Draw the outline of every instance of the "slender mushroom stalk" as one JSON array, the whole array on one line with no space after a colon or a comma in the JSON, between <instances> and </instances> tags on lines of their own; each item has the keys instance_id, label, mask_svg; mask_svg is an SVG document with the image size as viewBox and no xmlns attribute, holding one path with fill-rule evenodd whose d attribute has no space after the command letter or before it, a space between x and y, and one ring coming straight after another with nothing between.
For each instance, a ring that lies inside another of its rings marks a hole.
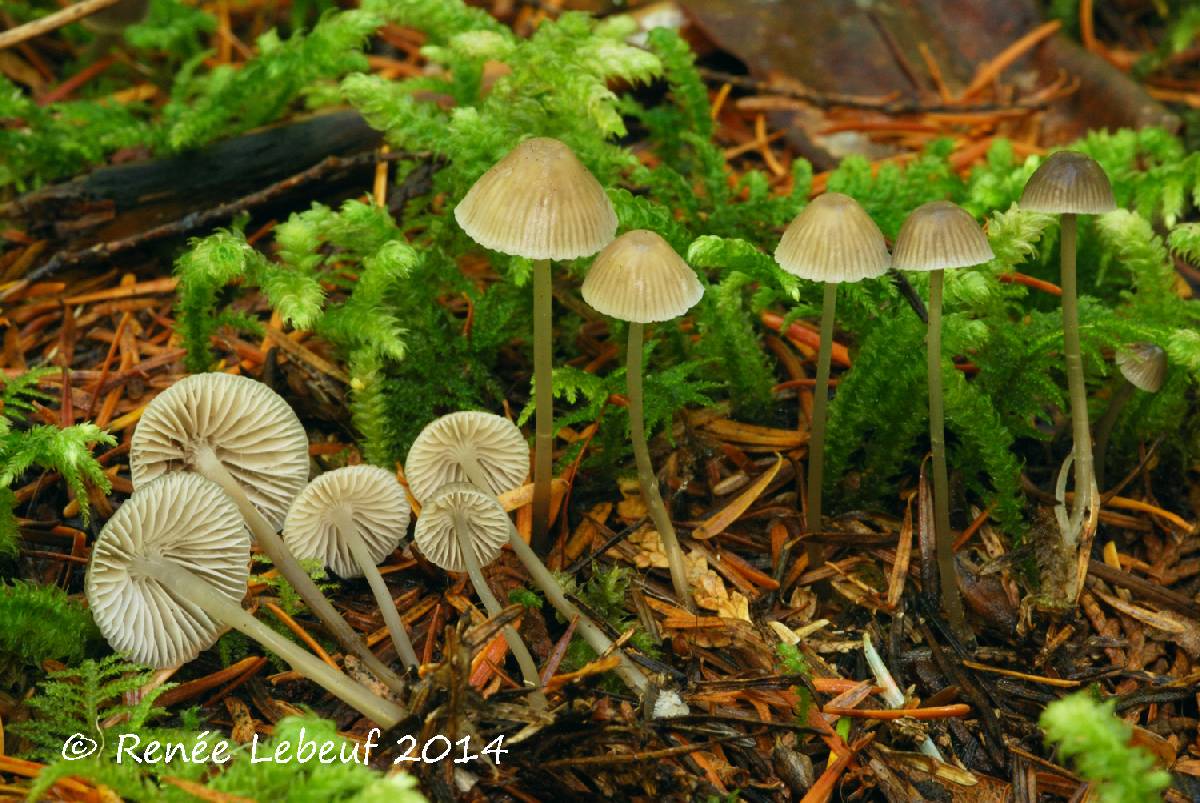
<instances>
[{"instance_id":1,"label":"slender mushroom stalk","mask_svg":"<svg viewBox=\"0 0 1200 803\"><path fill-rule=\"evenodd\" d=\"M418 499L427 498L443 485L467 481L478 489L494 496L513 490L522 484L529 471L528 449L519 429L507 419L488 413L473 411L461 411L440 417L426 426L415 440L410 450L405 468L410 489ZM576 621L576 630L591 648L601 655L613 648L613 642L592 620L567 598L558 582L508 518L508 542L529 573L534 583L566 621ZM649 684L648 678L619 650L621 662L616 671L636 693L643 696Z\"/></svg>"},{"instance_id":2,"label":"slender mushroom stalk","mask_svg":"<svg viewBox=\"0 0 1200 803\"><path fill-rule=\"evenodd\" d=\"M642 354L644 323L630 322L628 328L626 374L630 433L639 483L648 513L661 540L667 559L673 586L683 606L691 612L696 610L689 587L683 554L672 522L658 487L658 481L649 455L645 429L642 378Z\"/></svg>"},{"instance_id":3,"label":"slender mushroom stalk","mask_svg":"<svg viewBox=\"0 0 1200 803\"><path fill-rule=\"evenodd\" d=\"M172 473L143 485L110 519L94 545L86 580L86 593L97 625L115 650L129 654L136 661L161 668L188 661L212 645L226 628L235 628L288 662L294 669L385 728L395 727L406 715L401 707L376 695L244 612L239 603L246 590L251 549L245 525L235 505L217 485L196 474Z\"/></svg>"},{"instance_id":4,"label":"slender mushroom stalk","mask_svg":"<svg viewBox=\"0 0 1200 803\"><path fill-rule=\"evenodd\" d=\"M313 580L288 550L277 531L289 506L306 483L308 475L308 442L303 427L287 403L265 385L245 377L211 372L184 378L159 395L145 409L133 436L129 458L134 488L166 473L182 470L193 470L220 486L235 503L260 548L264 551L315 616L322 621L342 647L356 655L371 673L397 693L405 688L404 681L377 657L323 595Z\"/></svg>"},{"instance_id":5,"label":"slender mushroom stalk","mask_svg":"<svg viewBox=\"0 0 1200 803\"><path fill-rule=\"evenodd\" d=\"M418 519L414 537L415 542L427 559L445 570L455 572L465 571L490 617L502 614L503 607L488 585L481 568L497 557L506 539L510 523L507 515L495 497L467 483L453 483L446 486L425 501ZM542 711L548 707L537 666L517 631L509 624L503 628L504 637L520 668L525 684L532 689L531 699L535 709Z\"/></svg>"},{"instance_id":6,"label":"slender mushroom stalk","mask_svg":"<svg viewBox=\"0 0 1200 803\"><path fill-rule=\"evenodd\" d=\"M533 260L534 360L536 451L533 506L534 548L543 553L548 552L553 439L552 346L552 280L549 261L573 259L594 254L614 238L617 224L616 214L604 190L564 143L550 138L533 138L523 141L479 178L453 211L460 226L477 243L492 250Z\"/></svg>"},{"instance_id":7,"label":"slender mushroom stalk","mask_svg":"<svg viewBox=\"0 0 1200 803\"><path fill-rule=\"evenodd\" d=\"M1106 453L1110 436L1120 413L1137 389L1150 393L1157 393L1161 388L1166 376L1167 364L1166 352L1160 347L1151 343L1137 343L1117 352L1116 361L1121 378L1118 388L1114 391L1107 408L1096 426L1094 461L1097 486L1104 487Z\"/></svg>"},{"instance_id":8,"label":"slender mushroom stalk","mask_svg":"<svg viewBox=\"0 0 1200 803\"><path fill-rule=\"evenodd\" d=\"M323 474L306 486L289 510L284 529L285 542L298 558L316 558L343 578L365 576L379 606L397 653L408 667L417 667L420 663L395 604L377 564L396 549L407 531L411 509L403 489L390 472L374 466L358 465L334 470Z\"/></svg>"},{"instance_id":9,"label":"slender mushroom stalk","mask_svg":"<svg viewBox=\"0 0 1200 803\"><path fill-rule=\"evenodd\" d=\"M951 202L935 201L919 207L903 223L894 245L893 264L897 269L930 272L927 341L927 375L929 390L929 421L934 483L935 538L942 606L953 632L964 641L971 641L958 588L956 566L949 520L949 492L945 450L941 334L944 269L967 267L990 261L994 256L986 236L969 213Z\"/></svg>"},{"instance_id":10,"label":"slender mushroom stalk","mask_svg":"<svg viewBox=\"0 0 1200 803\"><path fill-rule=\"evenodd\" d=\"M806 527L809 533L819 532L822 525L822 509L824 446L829 389L829 379L838 284L879 277L887 272L890 262L885 240L877 225L854 199L839 193L825 193L808 204L787 227L775 253L776 262L786 271L799 277L824 284L817 372L808 450L807 505ZM805 543L810 567L819 566L824 560L823 549L812 540Z\"/></svg>"},{"instance_id":11,"label":"slender mushroom stalk","mask_svg":"<svg viewBox=\"0 0 1200 803\"><path fill-rule=\"evenodd\" d=\"M1077 215L1082 214L1099 214L1113 210L1115 205L1108 177L1097 162L1082 153L1060 151L1048 156L1026 183L1019 206L1029 211L1061 215L1061 239L1060 243L1064 357L1067 370L1073 434L1074 474L1075 495L1067 531L1062 535L1068 547L1078 544L1082 524L1099 501L1093 466L1093 450L1088 421L1087 396L1081 353L1077 282Z\"/></svg>"},{"instance_id":12,"label":"slender mushroom stalk","mask_svg":"<svg viewBox=\"0 0 1200 803\"><path fill-rule=\"evenodd\" d=\"M581 289L584 300L597 311L628 323L627 372L626 376L629 405L630 433L641 491L649 515L662 542L676 595L687 610L696 611L689 587L683 554L667 509L662 499L649 455L644 422L642 363L644 324L671 320L683 314L701 299L704 289L694 272L661 236L647 230L636 230L624 234L601 251L590 268Z\"/></svg>"},{"instance_id":13,"label":"slender mushroom stalk","mask_svg":"<svg viewBox=\"0 0 1200 803\"><path fill-rule=\"evenodd\" d=\"M548 548L548 528L550 519L551 485L553 470L553 389L552 384L553 362L552 280L549 260L536 260L533 265L534 281L534 378L535 400L535 462L532 513L535 543L544 543Z\"/></svg>"}]
</instances>

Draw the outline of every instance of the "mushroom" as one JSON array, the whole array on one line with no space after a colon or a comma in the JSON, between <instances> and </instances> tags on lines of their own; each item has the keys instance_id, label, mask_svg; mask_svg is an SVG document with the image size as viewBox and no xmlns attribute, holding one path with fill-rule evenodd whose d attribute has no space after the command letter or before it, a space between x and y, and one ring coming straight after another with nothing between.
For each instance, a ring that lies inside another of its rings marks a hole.
<instances>
[{"instance_id":1,"label":"mushroom","mask_svg":"<svg viewBox=\"0 0 1200 803\"><path fill-rule=\"evenodd\" d=\"M614 238L618 219L603 188L562 141L541 137L523 141L478 179L453 212L461 228L480 245L496 251L533 260L534 375L535 405L535 460L533 510L533 545L544 552L548 545L553 439L551 260L573 259L594 254Z\"/></svg>"},{"instance_id":2,"label":"mushroom","mask_svg":"<svg viewBox=\"0 0 1200 803\"><path fill-rule=\"evenodd\" d=\"M879 277L888 270L890 259L882 232L861 206L852 198L843 194L830 192L817 197L802 210L786 229L775 252L775 260L786 271L799 277L824 284L818 363L810 430L807 500L807 528L810 533L820 531L821 524L824 447L833 328L838 284ZM808 542L807 549L810 567L823 563L823 551L815 542Z\"/></svg>"},{"instance_id":3,"label":"mushroom","mask_svg":"<svg viewBox=\"0 0 1200 803\"><path fill-rule=\"evenodd\" d=\"M1157 393L1164 383L1167 367L1167 356L1165 350L1152 343L1136 343L1118 351L1115 360L1122 378L1119 386L1113 393L1108 407L1096 426L1094 463L1097 486L1102 487L1104 482L1107 445L1118 416L1136 389L1151 393Z\"/></svg>"},{"instance_id":4,"label":"mushroom","mask_svg":"<svg viewBox=\"0 0 1200 803\"><path fill-rule=\"evenodd\" d=\"M929 389L929 422L933 468L935 519L935 540L943 608L956 635L964 639L968 636L962 603L958 590L952 539L949 522L948 474L946 465L942 384L941 324L944 270L975 265L990 261L994 255L986 236L969 213L949 201L934 201L918 207L902 224L893 248L893 267L902 270L930 272L927 345L927 378Z\"/></svg>"},{"instance_id":5,"label":"mushroom","mask_svg":"<svg viewBox=\"0 0 1200 803\"><path fill-rule=\"evenodd\" d=\"M365 576L379 606L398 655L410 667L420 666L418 658L377 564L395 550L406 533L412 510L403 488L389 471L374 466L357 465L326 472L308 484L293 503L284 522L284 541L295 556L302 559L318 559L342 578Z\"/></svg>"},{"instance_id":6,"label":"mushroom","mask_svg":"<svg viewBox=\"0 0 1200 803\"><path fill-rule=\"evenodd\" d=\"M705 290L693 271L662 237L650 231L637 230L626 233L606 247L594 261L581 287L584 300L597 311L628 322L627 381L630 433L642 494L650 516L661 538L676 595L689 611L695 610L688 584L683 557L672 522L661 497L649 455L644 424L642 374L642 348L645 323L669 321L683 314L700 300Z\"/></svg>"},{"instance_id":7,"label":"mushroom","mask_svg":"<svg viewBox=\"0 0 1200 803\"><path fill-rule=\"evenodd\" d=\"M514 490L524 482L529 470L528 448L520 430L508 419L490 413L475 411L460 411L443 416L426 425L414 441L407 458L405 472L410 489L418 500L426 499L444 485L466 482L494 496ZM506 514L508 542L529 573L533 581L564 619L577 622L576 628L587 644L601 655L613 648L613 643L595 623L567 598L557 580L521 536ZM622 652L617 671L632 689L643 695L648 685L648 679Z\"/></svg>"},{"instance_id":8,"label":"mushroom","mask_svg":"<svg viewBox=\"0 0 1200 803\"><path fill-rule=\"evenodd\" d=\"M256 541L311 610L323 622L343 647L357 655L368 669L393 690L402 690L404 682L375 655L328 601L277 534L290 505L308 480L308 440L302 425L287 403L266 385L246 377L220 373L206 373L185 377L154 398L145 408L131 441L130 465L134 489L166 473L181 470L193 471L217 483L234 500Z\"/></svg>"},{"instance_id":9,"label":"mushroom","mask_svg":"<svg viewBox=\"0 0 1200 803\"><path fill-rule=\"evenodd\" d=\"M1085 511L1093 509L1098 492L1093 471L1092 446L1088 422L1087 397L1081 354L1076 266L1077 214L1099 214L1113 210L1115 205L1109 179L1098 163L1083 153L1060 151L1048 156L1026 183L1019 205L1029 211L1061 215L1061 239L1060 248L1064 354L1067 370L1073 431L1075 496L1065 540L1072 546L1077 542Z\"/></svg>"},{"instance_id":10,"label":"mushroom","mask_svg":"<svg viewBox=\"0 0 1200 803\"><path fill-rule=\"evenodd\" d=\"M424 501L414 534L414 540L423 555L431 562L449 572L466 571L489 616L496 617L503 611L503 607L490 589L482 572L482 566L489 564L498 556L506 539L510 523L507 514L494 496L467 483L453 483L445 486ZM547 705L536 664L516 630L510 624L503 629L505 639L519 665L526 685L533 689L533 703L537 709L544 710Z\"/></svg>"},{"instance_id":11,"label":"mushroom","mask_svg":"<svg viewBox=\"0 0 1200 803\"><path fill-rule=\"evenodd\" d=\"M96 540L85 580L86 595L96 623L113 648L139 662L161 669L188 661L212 645L227 628L235 628L288 662L294 669L385 728L394 727L406 714L400 706L377 696L243 611L240 602L246 591L251 544L237 507L218 485L196 474L171 473L142 485L111 517Z\"/></svg>"}]
</instances>

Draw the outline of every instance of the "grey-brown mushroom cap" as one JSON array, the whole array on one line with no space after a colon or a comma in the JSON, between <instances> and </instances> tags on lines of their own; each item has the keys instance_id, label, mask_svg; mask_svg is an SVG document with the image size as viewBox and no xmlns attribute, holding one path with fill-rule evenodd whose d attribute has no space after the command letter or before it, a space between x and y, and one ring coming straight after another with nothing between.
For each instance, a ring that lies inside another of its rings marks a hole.
<instances>
[{"instance_id":1,"label":"grey-brown mushroom cap","mask_svg":"<svg viewBox=\"0 0 1200 803\"><path fill-rule=\"evenodd\" d=\"M827 283L855 282L884 275L891 263L883 233L857 201L841 193L827 192L814 199L794 218L785 231L775 251L775 260L785 271L805 279Z\"/></svg>"},{"instance_id":2,"label":"grey-brown mushroom cap","mask_svg":"<svg viewBox=\"0 0 1200 803\"><path fill-rule=\"evenodd\" d=\"M616 213L602 186L564 143L551 138L532 138L522 142L480 177L455 208L454 215L461 228L480 245L502 253L533 259L572 259L596 253L614 238L617 225Z\"/></svg>"},{"instance_id":3,"label":"grey-brown mushroom cap","mask_svg":"<svg viewBox=\"0 0 1200 803\"><path fill-rule=\"evenodd\" d=\"M134 661L161 669L189 661L212 645L226 628L209 617L204 611L134 565L138 558L176 562L237 605L245 595L249 572L250 536L235 505L219 486L196 474L174 472L144 485L114 513L96 540L84 584L90 609L100 630L115 651L129 655Z\"/></svg>"},{"instance_id":4,"label":"grey-brown mushroom cap","mask_svg":"<svg viewBox=\"0 0 1200 803\"><path fill-rule=\"evenodd\" d=\"M635 230L626 233L605 247L595 259L582 285L581 292L585 301L599 312L627 322L648 323L671 320L683 314L699 301L704 291L703 286L689 266L661 236L648 230Z\"/></svg>"},{"instance_id":5,"label":"grey-brown mushroom cap","mask_svg":"<svg viewBox=\"0 0 1200 803\"><path fill-rule=\"evenodd\" d=\"M1116 208L1110 181L1103 169L1095 160L1084 154L1072 151L1058 151L1047 157L1028 180L1019 203L1021 208L1029 211L1047 213L1101 214Z\"/></svg>"},{"instance_id":6,"label":"grey-brown mushroom cap","mask_svg":"<svg viewBox=\"0 0 1200 803\"><path fill-rule=\"evenodd\" d=\"M1167 356L1165 350L1153 343L1136 343L1117 351L1116 363L1123 377L1138 389L1152 393L1158 392L1164 383L1167 369Z\"/></svg>"},{"instance_id":7,"label":"grey-brown mushroom cap","mask_svg":"<svg viewBox=\"0 0 1200 803\"><path fill-rule=\"evenodd\" d=\"M396 549L406 533L411 514L411 507L403 488L392 473L376 466L358 465L336 469L320 475L307 485L293 503L286 518L283 537L289 549L297 558L319 560L342 578L360 577L364 573L349 545L341 536L332 514L337 507L343 509L353 522L374 563L378 564Z\"/></svg>"},{"instance_id":8,"label":"grey-brown mushroom cap","mask_svg":"<svg viewBox=\"0 0 1200 803\"><path fill-rule=\"evenodd\" d=\"M902 225L893 247L892 266L898 270L927 271L965 267L984 263L993 259L994 255L987 238L980 226L969 213L957 205L947 201L934 201L920 206L909 215Z\"/></svg>"},{"instance_id":9,"label":"grey-brown mushroom cap","mask_svg":"<svg viewBox=\"0 0 1200 803\"><path fill-rule=\"evenodd\" d=\"M415 529L414 540L421 553L431 562L447 571L462 572L467 568L460 550L455 528L460 520L480 566L488 565L498 556L504 544L508 541L510 522L507 514L495 497L469 484L457 483L442 488L423 504Z\"/></svg>"},{"instance_id":10,"label":"grey-brown mushroom cap","mask_svg":"<svg viewBox=\"0 0 1200 803\"><path fill-rule=\"evenodd\" d=\"M288 404L268 386L247 377L220 373L204 373L183 378L153 399L142 414L131 441L130 464L134 489L168 472L194 469L194 454L200 446L209 445L223 465L240 484L256 507L275 528L280 527L293 500L307 482L309 472L308 441L304 428Z\"/></svg>"},{"instance_id":11,"label":"grey-brown mushroom cap","mask_svg":"<svg viewBox=\"0 0 1200 803\"><path fill-rule=\"evenodd\" d=\"M501 416L479 411L459 411L439 417L424 427L412 444L405 463L405 476L414 497L423 503L447 484L470 482L461 465L464 454L470 453L482 469L488 484L487 489L497 496L519 487L528 476L530 464L528 445L517 426Z\"/></svg>"}]
</instances>

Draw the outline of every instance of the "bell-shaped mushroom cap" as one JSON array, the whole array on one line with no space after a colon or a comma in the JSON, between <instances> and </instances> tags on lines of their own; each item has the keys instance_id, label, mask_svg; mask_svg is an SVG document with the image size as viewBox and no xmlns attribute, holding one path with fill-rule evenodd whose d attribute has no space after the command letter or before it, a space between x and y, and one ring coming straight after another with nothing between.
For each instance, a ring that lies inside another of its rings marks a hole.
<instances>
[{"instance_id":1,"label":"bell-shaped mushroom cap","mask_svg":"<svg viewBox=\"0 0 1200 803\"><path fill-rule=\"evenodd\" d=\"M174 562L200 578L237 605L246 592L250 555L250 536L236 506L218 485L198 475L183 472L169 474L143 486L115 512L102 530L94 546L84 586L91 611L102 634L116 651L128 654L134 661L160 668L187 662L216 641L226 628L208 617L197 605L175 595L172 589L138 569L138 559Z\"/></svg>"},{"instance_id":2,"label":"bell-shaped mushroom cap","mask_svg":"<svg viewBox=\"0 0 1200 803\"><path fill-rule=\"evenodd\" d=\"M854 282L879 276L886 272L891 262L882 232L856 200L841 193L827 192L817 197L804 208L787 227L775 252L775 261L786 271L805 279L828 283Z\"/></svg>"},{"instance_id":3,"label":"bell-shaped mushroom cap","mask_svg":"<svg viewBox=\"0 0 1200 803\"><path fill-rule=\"evenodd\" d=\"M1059 151L1047 157L1030 178L1025 186L1020 202L1020 207L1029 211L1056 214L1064 213L1087 214L1099 214L1114 210L1115 204L1109 179L1099 164L1086 154L1070 151Z\"/></svg>"},{"instance_id":4,"label":"bell-shaped mushroom cap","mask_svg":"<svg viewBox=\"0 0 1200 803\"><path fill-rule=\"evenodd\" d=\"M986 236L972 216L959 206L947 201L934 201L920 206L909 215L902 225L893 247L892 266L900 270L925 271L971 266L990 261L994 255Z\"/></svg>"},{"instance_id":5,"label":"bell-shaped mushroom cap","mask_svg":"<svg viewBox=\"0 0 1200 803\"><path fill-rule=\"evenodd\" d=\"M587 303L599 312L628 322L647 323L671 320L681 315L697 303L705 290L694 272L662 237L652 231L636 230L626 233L608 245L595 259L582 285L582 296Z\"/></svg>"},{"instance_id":6,"label":"bell-shaped mushroom cap","mask_svg":"<svg viewBox=\"0 0 1200 803\"><path fill-rule=\"evenodd\" d=\"M487 481L487 489L497 496L520 486L528 476L530 463L528 445L516 425L501 416L479 411L459 411L442 416L426 425L410 447L405 466L405 475L414 497L422 502L448 484L470 482L462 466L463 455L470 454L480 466Z\"/></svg>"},{"instance_id":7,"label":"bell-shaped mushroom cap","mask_svg":"<svg viewBox=\"0 0 1200 803\"><path fill-rule=\"evenodd\" d=\"M552 138L532 138L522 142L479 178L454 210L455 218L466 233L480 245L499 252L531 259L571 259L596 253L614 238L617 224L615 212L603 188L566 145Z\"/></svg>"},{"instance_id":8,"label":"bell-shaped mushroom cap","mask_svg":"<svg viewBox=\"0 0 1200 803\"><path fill-rule=\"evenodd\" d=\"M507 514L495 497L469 484L457 483L445 486L423 504L415 529L414 540L421 553L431 562L447 571L461 572L467 569L454 528L461 520L480 566L488 565L498 556L503 546L508 540L510 523Z\"/></svg>"},{"instance_id":9,"label":"bell-shaped mushroom cap","mask_svg":"<svg viewBox=\"0 0 1200 803\"><path fill-rule=\"evenodd\" d=\"M332 514L337 507L343 509L354 523L373 561L377 564L395 550L406 533L412 510L403 488L392 473L376 466L358 465L333 470L320 475L306 486L291 506L284 525L284 539L290 551L299 559L317 559L343 578L362 576L363 571L347 543L342 539Z\"/></svg>"},{"instance_id":10,"label":"bell-shaped mushroom cap","mask_svg":"<svg viewBox=\"0 0 1200 803\"><path fill-rule=\"evenodd\" d=\"M1153 343L1135 343L1116 353L1116 362L1123 377L1138 389L1152 393L1158 392L1164 383L1167 367L1167 356L1165 350Z\"/></svg>"},{"instance_id":11,"label":"bell-shaped mushroom cap","mask_svg":"<svg viewBox=\"0 0 1200 803\"><path fill-rule=\"evenodd\" d=\"M309 472L308 441L302 425L287 403L266 385L246 377L219 373L206 373L185 377L160 394L145 408L132 438L130 456L132 480L135 488L169 471L194 469L194 455L199 448L210 447L229 473L241 484L252 502L273 526L280 527L289 507L307 481Z\"/></svg>"}]
</instances>

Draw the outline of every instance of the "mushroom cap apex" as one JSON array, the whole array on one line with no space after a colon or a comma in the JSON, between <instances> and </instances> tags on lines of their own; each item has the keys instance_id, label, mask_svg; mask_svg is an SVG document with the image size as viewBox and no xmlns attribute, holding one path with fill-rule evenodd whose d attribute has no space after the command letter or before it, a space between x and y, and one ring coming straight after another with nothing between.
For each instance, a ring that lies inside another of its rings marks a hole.
<instances>
[{"instance_id":1,"label":"mushroom cap apex","mask_svg":"<svg viewBox=\"0 0 1200 803\"><path fill-rule=\"evenodd\" d=\"M941 200L927 203L914 210L902 224L893 249L893 267L900 270L929 271L966 267L989 262L995 257L986 235L972 216L961 207L949 201Z\"/></svg>"},{"instance_id":2,"label":"mushroom cap apex","mask_svg":"<svg viewBox=\"0 0 1200 803\"><path fill-rule=\"evenodd\" d=\"M883 275L892 264L882 232L858 202L849 196L834 192L826 192L814 199L794 218L785 231L775 251L775 260L785 271L809 280L830 283L854 282Z\"/></svg>"},{"instance_id":3,"label":"mushroom cap apex","mask_svg":"<svg viewBox=\"0 0 1200 803\"><path fill-rule=\"evenodd\" d=\"M484 247L507 254L532 259L572 259L596 253L614 238L617 226L616 214L604 189L566 144L554 139L537 136L521 142L480 177L454 209L455 220L471 238Z\"/></svg>"},{"instance_id":4,"label":"mushroom cap apex","mask_svg":"<svg viewBox=\"0 0 1200 803\"><path fill-rule=\"evenodd\" d=\"M1146 392L1155 393L1160 390L1165 380L1168 364L1166 351L1156 344L1143 342L1131 344L1117 351L1116 363L1123 377L1135 387Z\"/></svg>"},{"instance_id":5,"label":"mushroom cap apex","mask_svg":"<svg viewBox=\"0 0 1200 803\"><path fill-rule=\"evenodd\" d=\"M1019 203L1021 208L1029 211L1054 214L1101 214L1116 208L1110 181L1102 167L1091 157L1079 152L1063 150L1051 154L1042 162L1026 184Z\"/></svg>"},{"instance_id":6,"label":"mushroom cap apex","mask_svg":"<svg viewBox=\"0 0 1200 803\"><path fill-rule=\"evenodd\" d=\"M634 230L624 234L605 247L595 258L582 285L581 292L585 301L597 311L618 319L636 323L646 323L666 321L680 316L697 303L703 295L704 287L690 267L659 234L647 230Z\"/></svg>"}]
</instances>

